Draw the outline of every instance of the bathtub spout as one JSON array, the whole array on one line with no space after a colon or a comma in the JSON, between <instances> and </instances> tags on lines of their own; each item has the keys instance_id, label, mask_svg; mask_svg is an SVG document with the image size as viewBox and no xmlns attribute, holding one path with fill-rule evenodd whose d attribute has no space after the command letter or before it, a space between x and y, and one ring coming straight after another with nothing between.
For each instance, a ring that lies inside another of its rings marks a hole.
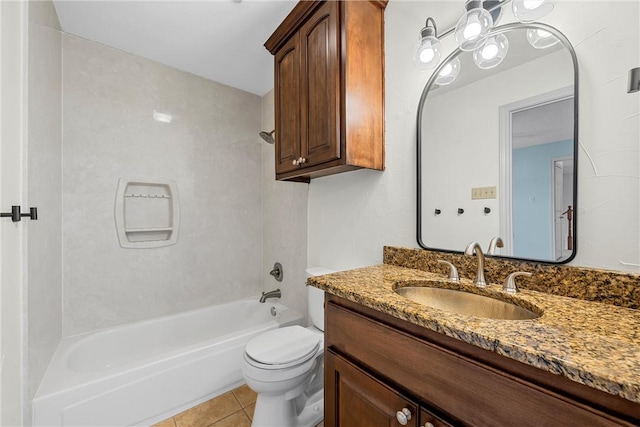
<instances>
[{"instance_id":1,"label":"bathtub spout","mask_svg":"<svg viewBox=\"0 0 640 427\"><path fill-rule=\"evenodd\" d=\"M262 292L262 294L259 301L260 303L264 303L268 298L281 298L281 293L280 289L277 289L272 291L266 292Z\"/></svg>"}]
</instances>

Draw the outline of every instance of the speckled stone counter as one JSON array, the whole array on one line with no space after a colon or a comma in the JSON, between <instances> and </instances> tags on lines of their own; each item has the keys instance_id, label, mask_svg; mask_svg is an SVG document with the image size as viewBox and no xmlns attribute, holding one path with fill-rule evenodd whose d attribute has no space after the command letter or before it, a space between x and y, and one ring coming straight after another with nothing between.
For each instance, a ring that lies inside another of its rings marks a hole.
<instances>
[{"instance_id":1,"label":"speckled stone counter","mask_svg":"<svg viewBox=\"0 0 640 427\"><path fill-rule=\"evenodd\" d=\"M445 275L390 265L381 265L309 278L308 284L362 305L544 370L564 376L579 383L640 403L640 311L628 308L525 290L513 295L504 293L499 285L490 285L484 289L479 289L464 277L460 283L447 282ZM405 286L431 286L463 290L515 303L540 315L537 319L515 321L487 319L460 315L428 307L401 297L393 290Z\"/></svg>"}]
</instances>

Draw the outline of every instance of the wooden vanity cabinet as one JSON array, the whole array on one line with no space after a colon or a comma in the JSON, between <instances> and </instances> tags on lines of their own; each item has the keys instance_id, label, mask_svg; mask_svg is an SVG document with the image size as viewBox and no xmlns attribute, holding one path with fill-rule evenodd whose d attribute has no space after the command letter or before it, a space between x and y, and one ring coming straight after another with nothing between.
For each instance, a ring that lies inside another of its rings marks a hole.
<instances>
[{"instance_id":1,"label":"wooden vanity cabinet","mask_svg":"<svg viewBox=\"0 0 640 427\"><path fill-rule=\"evenodd\" d=\"M275 139L276 180L302 180L362 168L382 170L384 166L383 110L384 102L384 77L383 30L385 1L300 1L264 45L274 55Z\"/></svg>"},{"instance_id":2,"label":"wooden vanity cabinet","mask_svg":"<svg viewBox=\"0 0 640 427\"><path fill-rule=\"evenodd\" d=\"M498 427L551 426L640 426L640 404L608 394L426 329L327 293L325 312L325 427L400 426L394 415L403 408L411 408L412 419L405 425Z\"/></svg>"},{"instance_id":3,"label":"wooden vanity cabinet","mask_svg":"<svg viewBox=\"0 0 640 427\"><path fill-rule=\"evenodd\" d=\"M325 392L332 398L326 399L325 416L325 425L348 426L384 427L395 426L434 427L452 427L452 425L419 405L417 401L407 397L400 391L383 382L329 349L325 355L325 371L330 371L333 375L327 376L325 384ZM403 425L397 417L398 410L407 418ZM327 416L330 412L332 415L330 423Z\"/></svg>"},{"instance_id":4,"label":"wooden vanity cabinet","mask_svg":"<svg viewBox=\"0 0 640 427\"><path fill-rule=\"evenodd\" d=\"M334 424L328 423L325 414L325 425L384 427L399 425L396 418L396 412L404 410L408 421L403 425L418 427L418 404L391 387L365 372L329 349L325 355L325 370L333 374L326 377L325 388L326 392L335 398L326 400L326 413L334 414Z\"/></svg>"}]
</instances>

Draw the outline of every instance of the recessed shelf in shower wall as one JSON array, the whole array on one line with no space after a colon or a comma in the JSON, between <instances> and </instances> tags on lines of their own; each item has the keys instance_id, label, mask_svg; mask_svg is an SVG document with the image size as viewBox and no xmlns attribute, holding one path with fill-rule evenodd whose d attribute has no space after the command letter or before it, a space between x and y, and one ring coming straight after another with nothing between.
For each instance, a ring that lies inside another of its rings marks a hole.
<instances>
[{"instance_id":1,"label":"recessed shelf in shower wall","mask_svg":"<svg viewBox=\"0 0 640 427\"><path fill-rule=\"evenodd\" d=\"M142 179L120 178L117 191L115 209L115 217L117 232L121 247L126 248L153 248L171 245L176 243L180 221L180 210L177 189L175 182L168 180L148 180Z\"/></svg>"}]
</instances>

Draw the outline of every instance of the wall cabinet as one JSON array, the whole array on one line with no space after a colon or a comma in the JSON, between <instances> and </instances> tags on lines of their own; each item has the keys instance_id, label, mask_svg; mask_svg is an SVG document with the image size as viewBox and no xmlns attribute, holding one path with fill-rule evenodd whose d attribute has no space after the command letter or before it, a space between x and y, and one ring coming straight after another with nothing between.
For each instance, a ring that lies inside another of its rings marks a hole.
<instances>
[{"instance_id":1,"label":"wall cabinet","mask_svg":"<svg viewBox=\"0 0 640 427\"><path fill-rule=\"evenodd\" d=\"M325 427L392 426L405 425L395 415L405 407L413 415L406 424L432 427L451 426L636 426L640 424L640 404L605 393L423 328L332 295L327 295L325 329L326 360L325 365Z\"/></svg>"},{"instance_id":2,"label":"wall cabinet","mask_svg":"<svg viewBox=\"0 0 640 427\"><path fill-rule=\"evenodd\" d=\"M274 55L275 129L275 146L276 180L302 180L362 168L382 170L384 166L384 9L387 1L301 1L292 11L264 45Z\"/></svg>"}]
</instances>

